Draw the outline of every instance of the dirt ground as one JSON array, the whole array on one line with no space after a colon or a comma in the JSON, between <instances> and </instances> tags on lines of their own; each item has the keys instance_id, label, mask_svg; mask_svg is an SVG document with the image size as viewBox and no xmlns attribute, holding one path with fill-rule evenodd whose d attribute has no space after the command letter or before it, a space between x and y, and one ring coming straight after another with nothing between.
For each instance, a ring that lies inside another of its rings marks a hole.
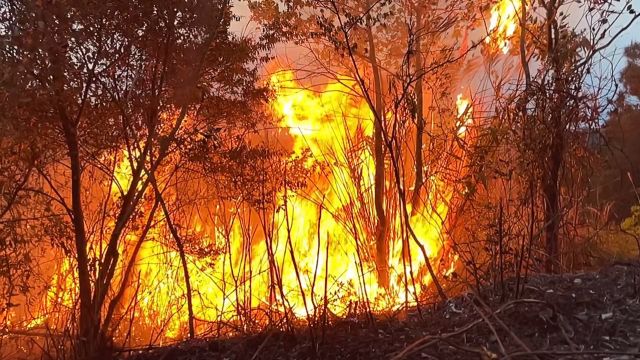
<instances>
[{"instance_id":1,"label":"dirt ground","mask_svg":"<svg viewBox=\"0 0 640 360\"><path fill-rule=\"evenodd\" d=\"M252 336L221 340L201 340L185 342L178 345L141 352L132 356L136 360L159 359L228 359L442 359L640 359L640 263L622 263L606 267L597 272L557 275L537 275L529 280L521 297L516 300L502 300L487 291L481 301L471 293L422 311L421 317L415 310L404 316L376 320L373 324L365 319L339 321L324 329L304 329L296 333L270 332Z\"/></svg>"}]
</instances>

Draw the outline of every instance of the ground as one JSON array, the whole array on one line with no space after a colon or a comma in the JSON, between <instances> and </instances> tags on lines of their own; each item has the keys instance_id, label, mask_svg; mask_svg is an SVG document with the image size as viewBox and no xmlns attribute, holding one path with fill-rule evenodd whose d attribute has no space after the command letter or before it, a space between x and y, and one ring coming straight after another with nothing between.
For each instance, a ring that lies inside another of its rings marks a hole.
<instances>
[{"instance_id":1,"label":"ground","mask_svg":"<svg viewBox=\"0 0 640 360\"><path fill-rule=\"evenodd\" d=\"M199 340L147 351L133 355L136 360L159 359L364 359L610 359L640 359L640 263L618 263L593 272L559 275L534 275L528 282L522 295L516 300L501 299L496 292L489 290L482 293L482 300L472 294L463 295L428 309L423 308L420 315L415 310L401 318L387 316L372 322L364 319L340 321L323 329L304 329L294 333L274 331L252 336L220 340Z\"/></svg>"}]
</instances>

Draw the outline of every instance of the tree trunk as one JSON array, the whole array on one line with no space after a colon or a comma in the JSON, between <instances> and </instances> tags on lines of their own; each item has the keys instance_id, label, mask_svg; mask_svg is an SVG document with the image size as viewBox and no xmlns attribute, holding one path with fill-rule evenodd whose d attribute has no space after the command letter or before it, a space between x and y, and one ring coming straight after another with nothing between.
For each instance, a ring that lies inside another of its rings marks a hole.
<instances>
[{"instance_id":1,"label":"tree trunk","mask_svg":"<svg viewBox=\"0 0 640 360\"><path fill-rule=\"evenodd\" d=\"M551 0L546 5L546 20L547 54L550 60L553 73L551 87L549 111L549 118L551 131L549 151L547 159L546 173L543 179L543 196L545 204L544 211L544 232L546 256L545 265L545 271L552 273L558 271L560 246L559 241L559 232L561 220L560 193L560 170L564 156L564 136L565 131L563 115L565 98L566 99L562 64L558 54L559 40L559 32L556 19L557 13L557 1Z\"/></svg>"},{"instance_id":2,"label":"tree trunk","mask_svg":"<svg viewBox=\"0 0 640 360\"><path fill-rule=\"evenodd\" d=\"M415 63L415 70L417 77L415 88L416 106L416 130L415 155L414 169L415 167L415 178L411 203L412 207L412 215L416 214L418 210L420 199L420 192L424 182L423 167L424 169L423 152L423 142L425 123L424 125L423 100L423 76L424 72L421 51L421 42L422 12L418 6L416 13L416 29L414 54L416 58Z\"/></svg>"},{"instance_id":3,"label":"tree trunk","mask_svg":"<svg viewBox=\"0 0 640 360\"><path fill-rule=\"evenodd\" d=\"M190 281L190 277L183 243L171 219L170 214L161 193L160 192L154 179L152 179L153 186L160 203L168 226L177 246L182 266L186 290L187 304L188 316L189 338L194 339L195 335L194 317L192 299L192 293Z\"/></svg>"},{"instance_id":4,"label":"tree trunk","mask_svg":"<svg viewBox=\"0 0 640 360\"><path fill-rule=\"evenodd\" d=\"M559 255L559 246L560 210L560 205L559 172L562 160L562 151L554 149L552 152L548 172L543 191L545 204L544 223L545 244L547 256L545 263L545 271L552 273L558 271Z\"/></svg>"},{"instance_id":5,"label":"tree trunk","mask_svg":"<svg viewBox=\"0 0 640 360\"><path fill-rule=\"evenodd\" d=\"M147 235L153 224L154 217L160 200L156 199L152 208L149 213L146 223L140 236L133 249L132 254L123 274L119 289L111 299L101 325L103 336L107 336L112 319L117 307L125 294L125 292L130 284L130 278L136 264L137 257L143 243L146 239Z\"/></svg>"},{"instance_id":6,"label":"tree trunk","mask_svg":"<svg viewBox=\"0 0 640 360\"><path fill-rule=\"evenodd\" d=\"M70 27L64 16L60 16L61 22L58 32L59 39L54 42L48 49L48 55L51 62L52 76L52 89L54 97L53 110L57 113L67 150L71 174L71 203L70 216L73 227L78 275L78 285L80 309L77 339L75 345L78 358L91 358L95 356L99 347L99 325L100 321L99 314L95 314L91 293L91 280L89 268L89 260L87 250L88 244L85 225L82 197L82 164L80 156L77 121L82 113L82 107L74 118L70 115L64 101L66 77L64 66L67 46L67 35L64 31ZM42 18L48 21L52 19Z\"/></svg>"},{"instance_id":7,"label":"tree trunk","mask_svg":"<svg viewBox=\"0 0 640 360\"><path fill-rule=\"evenodd\" d=\"M385 170L384 157L383 134L384 105L382 94L382 83L380 71L377 62L374 39L371 25L368 19L367 24L367 28L369 51L369 60L371 64L374 81L375 103L374 116L375 120L374 125L374 160L375 164L374 185L374 200L377 219L376 234L376 262L379 285L385 288L389 286L389 244L387 236L387 224L384 199L385 193Z\"/></svg>"},{"instance_id":8,"label":"tree trunk","mask_svg":"<svg viewBox=\"0 0 640 360\"><path fill-rule=\"evenodd\" d=\"M91 294L91 283L89 269L89 263L87 251L87 242L82 201L82 195L81 163L76 128L68 117L60 105L59 110L70 162L71 178L72 211L73 215L72 221L74 229L75 246L79 285L79 295L80 305L78 343L76 344L79 358L91 358L96 354L99 347L99 314L95 314Z\"/></svg>"}]
</instances>

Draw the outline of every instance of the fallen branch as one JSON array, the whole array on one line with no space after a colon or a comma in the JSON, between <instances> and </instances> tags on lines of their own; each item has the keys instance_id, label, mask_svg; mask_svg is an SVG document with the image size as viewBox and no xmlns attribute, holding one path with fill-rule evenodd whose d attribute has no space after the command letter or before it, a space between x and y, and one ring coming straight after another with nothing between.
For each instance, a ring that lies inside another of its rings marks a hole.
<instances>
[{"instance_id":1,"label":"fallen branch","mask_svg":"<svg viewBox=\"0 0 640 360\"><path fill-rule=\"evenodd\" d=\"M56 338L62 338L66 335L59 333L55 333L46 331L22 330L0 330L0 337L33 337Z\"/></svg>"},{"instance_id":2,"label":"fallen branch","mask_svg":"<svg viewBox=\"0 0 640 360\"><path fill-rule=\"evenodd\" d=\"M429 335L419 339L408 346L399 353L391 358L391 360L400 360L413 353L422 349L430 346L438 342L466 332L468 331L477 325L483 322L483 319L478 319L457 330L443 335ZM546 304L545 302L534 299L518 299L506 303L493 312L492 315L497 314L511 308L516 305L528 303L531 304Z\"/></svg>"},{"instance_id":3,"label":"fallen branch","mask_svg":"<svg viewBox=\"0 0 640 360\"><path fill-rule=\"evenodd\" d=\"M509 356L501 359L506 359L516 357L522 357L540 355L576 356L630 356L634 358L640 357L640 352L618 351L602 351L598 350L576 351L548 350L538 350L540 351L520 352L515 352L507 355Z\"/></svg>"},{"instance_id":4,"label":"fallen branch","mask_svg":"<svg viewBox=\"0 0 640 360\"><path fill-rule=\"evenodd\" d=\"M493 325L489 320L482 310L474 303L472 299L468 299L476 311L482 318L483 320L487 325L495 337L498 344L501 352L503 356L505 356L508 358L507 352L498 334Z\"/></svg>"},{"instance_id":5,"label":"fallen branch","mask_svg":"<svg viewBox=\"0 0 640 360\"><path fill-rule=\"evenodd\" d=\"M532 351L513 331L499 318L495 312L491 314L497 322L524 351ZM478 296L476 296L476 300L486 309L490 311L490 307ZM545 303L548 307L550 305Z\"/></svg>"},{"instance_id":6,"label":"fallen branch","mask_svg":"<svg viewBox=\"0 0 640 360\"><path fill-rule=\"evenodd\" d=\"M265 338L263 342L260 345L251 358L251 360L253 360L257 359L258 356L261 351L265 346L273 334L273 331L271 331Z\"/></svg>"}]
</instances>

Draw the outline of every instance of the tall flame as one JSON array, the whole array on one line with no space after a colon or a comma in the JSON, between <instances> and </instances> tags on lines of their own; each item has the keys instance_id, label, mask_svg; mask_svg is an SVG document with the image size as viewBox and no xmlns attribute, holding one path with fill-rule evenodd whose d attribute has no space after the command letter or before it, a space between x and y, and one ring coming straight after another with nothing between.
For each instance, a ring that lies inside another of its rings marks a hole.
<instances>
[{"instance_id":1,"label":"tall flame","mask_svg":"<svg viewBox=\"0 0 640 360\"><path fill-rule=\"evenodd\" d=\"M489 23L488 36L485 41L489 44L491 44L502 51L502 53L507 54L511 47L511 40L517 30L519 21L519 13L521 10L521 0L501 0L493 6L491 10L491 15Z\"/></svg>"},{"instance_id":2,"label":"tall flame","mask_svg":"<svg viewBox=\"0 0 640 360\"><path fill-rule=\"evenodd\" d=\"M270 80L276 94L270 107L293 144L291 157L308 156L304 164L311 174L307 186L298 191L282 190L278 195L270 230L259 224L256 211L240 204L218 203L208 209L212 215L209 220L193 215L183 226L201 246L221 250L212 255L186 254L198 332L208 331L213 323L235 323L245 328L266 323L265 311L290 312L301 318L314 318L326 310L340 317L360 309L380 311L415 303L427 289L432 280L427 270L425 254L431 262L438 257L437 275L448 275L454 270L456 257L442 257L444 240L442 230L453 194L453 187L433 174L426 183L428 197L420 209L408 209L415 240L407 234L401 211L389 212L390 287L384 289L378 285L374 254L373 188L375 163L369 144L373 130L373 115L366 102L353 91L355 83L351 79L343 78L328 85L321 91L306 89L294 80L293 72L283 71L274 74ZM119 270L113 282L126 288L120 307L115 312L113 325L116 338L131 337L135 343L146 343L179 338L185 333L187 314L185 307L186 292L179 254L165 226L165 220L158 212L153 219L153 224L135 259L135 271L126 279L123 268ZM74 308L77 294L73 265L66 259L60 264L45 298L42 311L29 326L34 327L46 322L48 313ZM472 121L470 102L460 95L457 100L458 136L465 136ZM126 151L116 166L113 177L126 189L131 172ZM126 234L119 251L126 258L132 255L140 236L138 228ZM386 201L395 203L397 194L394 189ZM112 186L110 195L116 199L118 191ZM128 336L128 323L127 318L134 327ZM146 213L150 212L150 204L145 204ZM96 245L101 239L91 239Z\"/></svg>"},{"instance_id":3,"label":"tall flame","mask_svg":"<svg viewBox=\"0 0 640 360\"><path fill-rule=\"evenodd\" d=\"M370 148L363 145L372 137L374 116L365 101L353 95L354 81L346 78L331 84L319 93L305 89L295 82L293 72L282 72L272 76L272 84L278 89L276 99L273 104L274 111L282 117L282 125L288 128L290 134L294 139L294 152L310 149L314 159L330 166L323 179L316 179L313 189L302 196L297 196L294 205L294 213L305 214L301 229L315 229L320 216L317 203L321 203L334 215L322 218L319 226L340 243L340 247L329 247L329 267L334 274L343 273L357 297L349 300L356 301L368 298L373 309L379 310L417 298L423 288L407 289L409 273L414 273L414 281L424 287L431 281L426 271L424 256L416 243L403 244L401 212L397 214L392 223L390 258L391 289L379 289L375 276L375 266L371 258L361 259L352 258L356 254L369 251L366 247L359 248L358 241L371 243L373 230L349 225L349 218L358 214L368 213L372 207L372 198L368 191L373 188L375 163ZM441 227L447 213L447 194L439 201L435 201L433 208L416 213L410 220L410 224L425 248L429 258L434 258L442 248ZM431 178L432 193L446 192L445 186L435 178ZM295 236L299 248L305 248L311 233ZM364 262L363 269L358 269L358 261Z\"/></svg>"}]
</instances>

